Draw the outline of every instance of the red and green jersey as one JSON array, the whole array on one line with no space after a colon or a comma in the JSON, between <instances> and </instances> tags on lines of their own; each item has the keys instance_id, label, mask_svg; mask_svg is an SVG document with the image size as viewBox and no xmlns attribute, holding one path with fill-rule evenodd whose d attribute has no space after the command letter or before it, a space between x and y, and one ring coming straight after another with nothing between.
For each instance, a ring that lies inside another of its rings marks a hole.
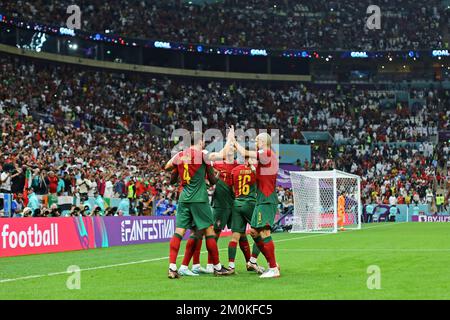
<instances>
[{"instance_id":1,"label":"red and green jersey","mask_svg":"<svg viewBox=\"0 0 450 320\"><path fill-rule=\"evenodd\" d=\"M206 176L212 174L212 168L207 164L205 162L203 158L203 152L192 147L180 152L174 159L174 164L177 166L179 175L183 189L179 198L179 202L190 203L205 202L209 201L207 190L206 182L205 180Z\"/></svg>"},{"instance_id":2,"label":"red and green jersey","mask_svg":"<svg viewBox=\"0 0 450 320\"><path fill-rule=\"evenodd\" d=\"M220 163L213 163L213 168L219 172L219 178L216 184L215 189L212 200L212 206L215 208L232 208L234 199L232 188L233 182L231 173L233 169L237 165L235 162L231 163L222 162Z\"/></svg>"},{"instance_id":3,"label":"red and green jersey","mask_svg":"<svg viewBox=\"0 0 450 320\"><path fill-rule=\"evenodd\" d=\"M259 150L257 153L257 159L258 161L256 178L257 180L257 199L257 204L269 203L267 204L278 204L278 198L276 192L276 183L279 166L278 158L275 152L271 150Z\"/></svg>"},{"instance_id":4,"label":"red and green jersey","mask_svg":"<svg viewBox=\"0 0 450 320\"><path fill-rule=\"evenodd\" d=\"M234 205L237 206L242 206L251 203L255 204L256 198L256 176L249 166L243 164L235 167L232 171L232 175L234 191L235 198Z\"/></svg>"}]
</instances>

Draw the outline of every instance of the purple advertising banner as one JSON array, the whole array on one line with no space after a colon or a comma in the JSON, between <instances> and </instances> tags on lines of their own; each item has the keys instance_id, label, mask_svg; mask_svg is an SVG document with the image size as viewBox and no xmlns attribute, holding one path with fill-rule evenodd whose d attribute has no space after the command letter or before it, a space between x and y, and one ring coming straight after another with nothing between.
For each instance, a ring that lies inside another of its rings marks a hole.
<instances>
[{"instance_id":1,"label":"purple advertising banner","mask_svg":"<svg viewBox=\"0 0 450 320\"><path fill-rule=\"evenodd\" d=\"M297 166L293 165L282 165L284 164L280 165L277 177L277 186L280 186L284 188L291 188L290 172L293 171L301 171L301 168Z\"/></svg>"},{"instance_id":2,"label":"purple advertising banner","mask_svg":"<svg viewBox=\"0 0 450 320\"><path fill-rule=\"evenodd\" d=\"M170 240L175 231L175 217L150 217L140 216L138 217L130 216L128 217L105 217L103 218L109 246L118 246L136 244L140 244L156 242L165 242Z\"/></svg>"},{"instance_id":3,"label":"purple advertising banner","mask_svg":"<svg viewBox=\"0 0 450 320\"><path fill-rule=\"evenodd\" d=\"M450 216L448 215L413 215L412 217L412 221L415 222L450 222Z\"/></svg>"},{"instance_id":4,"label":"purple advertising banner","mask_svg":"<svg viewBox=\"0 0 450 320\"><path fill-rule=\"evenodd\" d=\"M280 225L292 225L294 222L294 216L293 214L290 214L286 215L279 221ZM275 220L276 222L279 218L279 215L277 215Z\"/></svg>"}]
</instances>

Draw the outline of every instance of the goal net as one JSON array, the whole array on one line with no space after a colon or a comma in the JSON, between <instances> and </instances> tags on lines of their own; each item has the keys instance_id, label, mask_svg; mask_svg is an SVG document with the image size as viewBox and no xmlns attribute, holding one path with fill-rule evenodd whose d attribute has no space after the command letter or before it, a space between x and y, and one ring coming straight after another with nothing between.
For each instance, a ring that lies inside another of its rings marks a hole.
<instances>
[{"instance_id":1,"label":"goal net","mask_svg":"<svg viewBox=\"0 0 450 320\"><path fill-rule=\"evenodd\" d=\"M331 171L314 171L290 172L294 198L294 215L292 232L325 233L330 233L337 232L340 228L349 229L361 229L361 206L360 183L360 177L337 170Z\"/></svg>"}]
</instances>

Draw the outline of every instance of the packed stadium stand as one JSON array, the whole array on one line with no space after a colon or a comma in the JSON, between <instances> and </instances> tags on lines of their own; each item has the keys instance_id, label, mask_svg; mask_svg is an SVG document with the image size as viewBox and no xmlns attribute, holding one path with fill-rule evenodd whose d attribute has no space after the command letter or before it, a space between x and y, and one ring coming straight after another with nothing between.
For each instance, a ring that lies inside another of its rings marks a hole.
<instances>
[{"instance_id":1,"label":"packed stadium stand","mask_svg":"<svg viewBox=\"0 0 450 320\"><path fill-rule=\"evenodd\" d=\"M388 203L394 195L396 203L432 203L438 186L444 188L448 173L448 143L433 144L431 139L439 130L449 128L448 90L428 89L410 89L409 95L423 99L411 107L399 103L392 106L382 106L383 99L391 90L322 87L310 84L262 84L162 78L154 78L148 75L129 74L35 61L9 56L1 56L0 111L2 115L2 175L10 175L12 179L2 184L3 192L23 193L27 171L31 174L31 185L37 194L71 195L78 192L93 196L96 190L104 197L120 197L125 194L132 179L136 184L137 198L160 200L161 195L175 201L177 191L169 182L169 177L161 173L161 166L169 157L173 143L167 139L175 128L190 128L191 122L200 120L206 128L224 128L226 123L235 123L237 127L280 128L282 143L299 143L302 139L301 131L328 131L335 142L313 148L312 162L296 163L305 169L320 170L335 168L362 175L363 200ZM163 135L152 135L146 128L149 123L162 129ZM290 201L283 192L281 196L287 205ZM247 113L253 113L258 116L249 120Z\"/></svg>"},{"instance_id":2,"label":"packed stadium stand","mask_svg":"<svg viewBox=\"0 0 450 320\"><path fill-rule=\"evenodd\" d=\"M394 55L386 54L368 79L358 70L354 79L339 76L345 72L324 72L330 59L315 52L305 56L323 59L311 68L312 81L245 81L231 78L177 77L167 75L96 68L53 61L35 60L5 53L0 54L0 111L2 123L1 193L17 193L15 210L19 215L28 204L27 185L38 195L74 195L111 197L131 199L131 214L153 213L161 201L166 203L164 214L173 214L178 191L170 182L170 176L162 172L162 164L169 159L173 143L169 138L175 128L191 129L193 121L201 121L204 128L225 128L229 123L244 128L280 129L280 144L312 144L311 160L292 163L306 170L339 169L362 176L362 203L406 204L417 203L435 205L437 196L448 193L448 180L450 175L449 140L438 139L439 132L450 132L450 87L431 80L446 80L449 76L445 62L422 64L418 70L398 62L400 70L382 72ZM222 46L288 49L353 50L368 57L366 50L431 50L448 46L448 13L444 1L432 0L425 6L413 1L382 1L378 3L383 9L383 29L374 31L366 28L366 3L351 1L315 1L311 2L259 0L245 1L228 0L199 5L184 1L77 1L83 9L82 31L134 38ZM20 46L27 28L8 19L65 27L68 6L73 3L63 0L40 0L36 1L0 1L0 19L5 24L0 39L11 42L11 26L16 26L17 48L39 52L46 39L39 45ZM279 187L281 208L292 205L291 192ZM304 132L323 132L328 137L320 143L307 138ZM71 41L61 36L53 45L59 49L65 43L76 52ZM420 58L423 52L410 51L405 59ZM347 74L355 74L352 64L343 60ZM102 49L113 56L110 61L123 62L108 49ZM253 61L236 64L243 69ZM415 85L411 79L419 82L426 78L427 82ZM341 67L336 54L336 70ZM108 60L97 53L96 59ZM187 55L178 57L185 63ZM30 43L36 42L36 32Z\"/></svg>"},{"instance_id":3,"label":"packed stadium stand","mask_svg":"<svg viewBox=\"0 0 450 320\"><path fill-rule=\"evenodd\" d=\"M196 5L186 1L156 1L152 0L134 1L80 1L76 3L83 8L83 20L82 29L86 31L107 33L136 38L243 47L280 48L345 49L356 50L391 50L441 48L448 28L448 12L443 10L444 3L440 0L430 0L424 5L412 0L378 1L376 4L383 8L383 30L369 30L365 28L367 3L360 1L332 1L324 0L305 2L290 0L253 0L249 1L227 0L208 4ZM58 26L64 26L67 7L74 4L70 1L58 0L29 1L0 1L0 12L19 19L36 21Z\"/></svg>"}]
</instances>

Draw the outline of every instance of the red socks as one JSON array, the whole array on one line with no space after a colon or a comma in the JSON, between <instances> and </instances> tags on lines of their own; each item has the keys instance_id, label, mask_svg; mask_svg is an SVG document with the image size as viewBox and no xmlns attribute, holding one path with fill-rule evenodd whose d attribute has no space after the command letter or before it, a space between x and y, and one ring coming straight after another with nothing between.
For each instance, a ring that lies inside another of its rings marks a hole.
<instances>
[{"instance_id":1,"label":"red socks","mask_svg":"<svg viewBox=\"0 0 450 320\"><path fill-rule=\"evenodd\" d=\"M214 260L210 253L209 252L208 250L208 264L214 264L213 260L214 262ZM210 236L213 237L216 242L217 245L218 238L217 236Z\"/></svg>"},{"instance_id":2,"label":"red socks","mask_svg":"<svg viewBox=\"0 0 450 320\"><path fill-rule=\"evenodd\" d=\"M182 265L188 266L192 257L193 256L196 249L196 240L194 236L191 236L188 240L186 244L185 252L184 257L182 263Z\"/></svg>"},{"instance_id":3,"label":"red socks","mask_svg":"<svg viewBox=\"0 0 450 320\"><path fill-rule=\"evenodd\" d=\"M197 238L195 249L193 256L193 264L195 265L200 264L200 256L202 244L202 238L198 239Z\"/></svg>"},{"instance_id":4,"label":"red socks","mask_svg":"<svg viewBox=\"0 0 450 320\"><path fill-rule=\"evenodd\" d=\"M208 249L208 264L213 264L213 259Z\"/></svg>"},{"instance_id":5,"label":"red socks","mask_svg":"<svg viewBox=\"0 0 450 320\"><path fill-rule=\"evenodd\" d=\"M275 249L273 241L271 237L270 236L264 239L264 249L267 255L266 258L269 264L270 268L276 268L277 266L275 256Z\"/></svg>"},{"instance_id":6,"label":"red socks","mask_svg":"<svg viewBox=\"0 0 450 320\"><path fill-rule=\"evenodd\" d=\"M265 256L264 248L264 244L263 239L259 236L256 238L254 238L254 241L257 246L261 252Z\"/></svg>"},{"instance_id":7,"label":"red socks","mask_svg":"<svg viewBox=\"0 0 450 320\"><path fill-rule=\"evenodd\" d=\"M170 246L169 261L171 264L176 264L176 262L180 246L181 240L182 240L182 236L176 233L175 233L172 238L170 242Z\"/></svg>"},{"instance_id":8,"label":"red socks","mask_svg":"<svg viewBox=\"0 0 450 320\"><path fill-rule=\"evenodd\" d=\"M243 253L245 257L246 262L248 262L250 259L250 247L249 243L247 239L247 237L241 237L239 241L239 244L240 248Z\"/></svg>"},{"instance_id":9,"label":"red socks","mask_svg":"<svg viewBox=\"0 0 450 320\"><path fill-rule=\"evenodd\" d=\"M236 255L237 243L238 242L230 241L228 247L228 253L229 261L230 263L234 263Z\"/></svg>"},{"instance_id":10,"label":"red socks","mask_svg":"<svg viewBox=\"0 0 450 320\"><path fill-rule=\"evenodd\" d=\"M206 245L208 252L208 263L210 263L210 257L211 259L211 263L215 265L219 264L219 256L217 244L215 237L216 236L207 236L206 239Z\"/></svg>"},{"instance_id":11,"label":"red socks","mask_svg":"<svg viewBox=\"0 0 450 320\"><path fill-rule=\"evenodd\" d=\"M263 240L260 236L254 239L258 247L265 257L268 263L270 268L274 268L277 267L275 256L275 249L273 241L271 237L271 236L268 237L264 239Z\"/></svg>"}]
</instances>

